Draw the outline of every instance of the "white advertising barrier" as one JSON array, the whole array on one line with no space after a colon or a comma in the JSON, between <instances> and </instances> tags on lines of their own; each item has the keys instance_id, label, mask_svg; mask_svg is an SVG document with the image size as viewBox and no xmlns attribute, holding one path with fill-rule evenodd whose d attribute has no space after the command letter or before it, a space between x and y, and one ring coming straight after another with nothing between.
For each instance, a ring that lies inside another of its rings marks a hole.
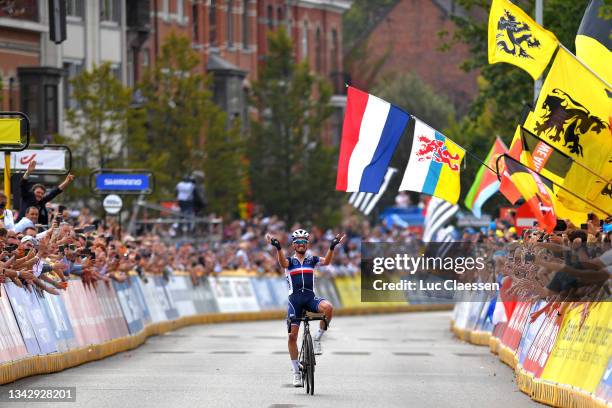
<instances>
[{"instance_id":1,"label":"white advertising barrier","mask_svg":"<svg viewBox=\"0 0 612 408\"><path fill-rule=\"evenodd\" d=\"M170 291L172 298L181 317L194 315L197 313L192 296L194 291L193 286L188 280L189 278L185 276L177 276L175 275L170 277L165 287Z\"/></svg>"},{"instance_id":2,"label":"white advertising barrier","mask_svg":"<svg viewBox=\"0 0 612 408\"><path fill-rule=\"evenodd\" d=\"M21 333L4 287L0 287L0 363L13 360L17 360L21 358L26 357L28 353L22 337Z\"/></svg>"},{"instance_id":3,"label":"white advertising barrier","mask_svg":"<svg viewBox=\"0 0 612 408\"><path fill-rule=\"evenodd\" d=\"M220 312L260 311L254 289L249 278L243 277L209 277L209 282L213 290Z\"/></svg>"},{"instance_id":4,"label":"white advertising barrier","mask_svg":"<svg viewBox=\"0 0 612 408\"><path fill-rule=\"evenodd\" d=\"M151 315L152 322L155 323L166 321L167 317L165 311L167 309L168 301L167 297L164 291L163 287L157 286L152 278L142 284L143 293Z\"/></svg>"},{"instance_id":5,"label":"white advertising barrier","mask_svg":"<svg viewBox=\"0 0 612 408\"><path fill-rule=\"evenodd\" d=\"M63 149L54 150L48 149L26 149L26 150L11 153L11 169L25 171L31 161L36 160L36 172L44 171L63 172L67 171L66 164L67 151ZM4 169L4 161L0 159L0 168Z\"/></svg>"}]
</instances>

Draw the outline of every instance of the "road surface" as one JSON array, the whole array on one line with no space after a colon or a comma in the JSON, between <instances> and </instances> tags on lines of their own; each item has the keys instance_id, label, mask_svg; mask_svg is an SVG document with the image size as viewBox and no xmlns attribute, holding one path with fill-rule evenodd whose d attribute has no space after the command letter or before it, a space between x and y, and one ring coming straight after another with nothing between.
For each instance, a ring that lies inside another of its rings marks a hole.
<instances>
[{"instance_id":1,"label":"road surface","mask_svg":"<svg viewBox=\"0 0 612 408\"><path fill-rule=\"evenodd\" d=\"M28 378L0 387L0 393L4 394L9 388L48 387L76 387L76 403L1 403L7 407L85 407L89 408L168 407L262 407L279 408L302 407L382 407L486 407L502 405L515 408L541 406L519 391L514 381L512 370L503 364L484 347L473 346L454 339L449 330L450 312L432 312L335 318L323 344L324 355L317 362L315 396L306 395L303 389L290 387L291 371L286 348L286 329L283 321L254 322L193 326L148 339L140 348L54 374Z\"/></svg>"}]
</instances>

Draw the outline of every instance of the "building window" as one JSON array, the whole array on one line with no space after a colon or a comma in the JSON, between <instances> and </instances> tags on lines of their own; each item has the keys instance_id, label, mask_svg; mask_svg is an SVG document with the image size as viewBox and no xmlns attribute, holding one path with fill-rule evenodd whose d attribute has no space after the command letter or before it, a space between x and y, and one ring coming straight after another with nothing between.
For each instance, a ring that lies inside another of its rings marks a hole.
<instances>
[{"instance_id":1,"label":"building window","mask_svg":"<svg viewBox=\"0 0 612 408\"><path fill-rule=\"evenodd\" d=\"M69 17L70 16L82 18L84 17L84 0L66 0L66 13Z\"/></svg>"},{"instance_id":2,"label":"building window","mask_svg":"<svg viewBox=\"0 0 612 408\"><path fill-rule=\"evenodd\" d=\"M163 18L167 18L169 13L169 0L163 0L162 3L162 10ZM153 0L156 1L158 0Z\"/></svg>"},{"instance_id":3,"label":"building window","mask_svg":"<svg viewBox=\"0 0 612 408\"><path fill-rule=\"evenodd\" d=\"M243 0L242 21L242 40L244 50L249 48L249 21L248 10L249 0Z\"/></svg>"},{"instance_id":4,"label":"building window","mask_svg":"<svg viewBox=\"0 0 612 408\"><path fill-rule=\"evenodd\" d=\"M119 23L121 20L121 4L120 0L100 0L100 21L110 21Z\"/></svg>"},{"instance_id":5,"label":"building window","mask_svg":"<svg viewBox=\"0 0 612 408\"><path fill-rule=\"evenodd\" d=\"M113 75L117 79L121 82L123 82L122 79L122 75L121 64L113 64L111 67L111 71Z\"/></svg>"},{"instance_id":6,"label":"building window","mask_svg":"<svg viewBox=\"0 0 612 408\"><path fill-rule=\"evenodd\" d=\"M278 24L282 24L284 16L283 15L283 11L282 7L278 7L277 10L277 20Z\"/></svg>"},{"instance_id":7,"label":"building window","mask_svg":"<svg viewBox=\"0 0 612 408\"><path fill-rule=\"evenodd\" d=\"M322 69L322 50L321 31L319 27L318 26L316 30L315 41L315 68L317 73L320 73Z\"/></svg>"},{"instance_id":8,"label":"building window","mask_svg":"<svg viewBox=\"0 0 612 408\"><path fill-rule=\"evenodd\" d=\"M268 27L271 31L273 29L274 25L274 14L273 7L272 5L268 5L267 8L267 21Z\"/></svg>"},{"instance_id":9,"label":"building window","mask_svg":"<svg viewBox=\"0 0 612 408\"><path fill-rule=\"evenodd\" d=\"M216 0L211 0L209 8L209 14L208 18L209 22L209 42L212 46L216 45Z\"/></svg>"},{"instance_id":10,"label":"building window","mask_svg":"<svg viewBox=\"0 0 612 408\"><path fill-rule=\"evenodd\" d=\"M227 12L226 16L227 22L226 21L227 31L227 36L228 48L232 48L233 46L234 38L233 33L234 35L233 14L233 2L232 0L228 0L227 5Z\"/></svg>"},{"instance_id":11,"label":"building window","mask_svg":"<svg viewBox=\"0 0 612 408\"><path fill-rule=\"evenodd\" d=\"M67 109L72 108L76 108L76 102L73 98L73 87L71 81L82 72L83 68L82 63L66 62L63 64L64 74L64 80L63 85L64 95L64 107Z\"/></svg>"},{"instance_id":12,"label":"building window","mask_svg":"<svg viewBox=\"0 0 612 408\"><path fill-rule=\"evenodd\" d=\"M177 9L177 20L180 24L181 23L183 22L184 14L184 0L178 0L176 1Z\"/></svg>"},{"instance_id":13,"label":"building window","mask_svg":"<svg viewBox=\"0 0 612 408\"><path fill-rule=\"evenodd\" d=\"M303 24L301 42L301 48L302 58L306 59L308 56L308 46L309 48L308 39L308 22L304 20Z\"/></svg>"},{"instance_id":14,"label":"building window","mask_svg":"<svg viewBox=\"0 0 612 408\"><path fill-rule=\"evenodd\" d=\"M144 67L148 67L150 63L150 52L149 48L143 48L141 52L142 54L142 66Z\"/></svg>"},{"instance_id":15,"label":"building window","mask_svg":"<svg viewBox=\"0 0 612 408\"><path fill-rule=\"evenodd\" d=\"M195 4L192 4L192 20L193 38L195 42L199 42L199 15L198 11L199 11L197 3L193 3Z\"/></svg>"},{"instance_id":16,"label":"building window","mask_svg":"<svg viewBox=\"0 0 612 408\"><path fill-rule=\"evenodd\" d=\"M337 29L332 29L332 40L330 56L331 62L331 68L332 74L336 74L338 70L338 62L339 54L338 56L339 48Z\"/></svg>"},{"instance_id":17,"label":"building window","mask_svg":"<svg viewBox=\"0 0 612 408\"><path fill-rule=\"evenodd\" d=\"M58 120L57 97L57 85L44 85L44 123L45 137L53 134L58 132Z\"/></svg>"}]
</instances>

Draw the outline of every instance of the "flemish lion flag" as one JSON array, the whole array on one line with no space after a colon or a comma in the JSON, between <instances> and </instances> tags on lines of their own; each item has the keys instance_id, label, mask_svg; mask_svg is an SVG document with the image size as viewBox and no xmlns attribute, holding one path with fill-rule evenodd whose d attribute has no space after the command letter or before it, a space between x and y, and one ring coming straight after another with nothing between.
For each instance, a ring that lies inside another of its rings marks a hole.
<instances>
[{"instance_id":1,"label":"flemish lion flag","mask_svg":"<svg viewBox=\"0 0 612 408\"><path fill-rule=\"evenodd\" d=\"M488 30L488 63L506 62L517 66L528 72L535 80L539 78L546 67L558 45L558 41L554 34L539 25L527 14L521 9L507 0L493 0L489 17Z\"/></svg>"},{"instance_id":2,"label":"flemish lion flag","mask_svg":"<svg viewBox=\"0 0 612 408\"><path fill-rule=\"evenodd\" d=\"M565 180L563 186L586 201L607 212L612 212L612 196L606 188L605 180L612 180L612 136L609 123L609 118L612 101L609 95L610 89L586 68L572 55L564 49L560 48L543 85L534 111L524 127L538 137L590 170L591 174L586 171L584 177L576 177L571 180ZM579 200L574 200L568 197L564 204L574 211L592 212L592 207Z\"/></svg>"}]
</instances>

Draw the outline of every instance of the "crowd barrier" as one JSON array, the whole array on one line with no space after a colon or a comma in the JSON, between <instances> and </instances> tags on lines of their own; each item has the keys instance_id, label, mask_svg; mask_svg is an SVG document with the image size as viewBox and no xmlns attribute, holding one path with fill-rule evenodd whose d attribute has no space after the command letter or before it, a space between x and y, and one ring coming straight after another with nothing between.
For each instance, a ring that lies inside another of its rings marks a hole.
<instances>
[{"instance_id":1,"label":"crowd barrier","mask_svg":"<svg viewBox=\"0 0 612 408\"><path fill-rule=\"evenodd\" d=\"M0 285L0 384L5 384L27 376L58 371L137 347L150 336L160 334L186 325L234 321L274 319L283 319L286 313L287 297L287 286L285 278L273 277L222 276L201 278L194 284L189 276L182 274L173 274L167 280L160 276L149 276L144 280L132 273L126 282L98 282L94 285L86 285L78 279L71 280L66 290L56 296L34 290L30 291L18 287L11 282ZM401 312L451 309L450 304L400 303L361 303L359 277L337 277L333 279L322 278L315 280L317 294L326 298L336 307L336 315Z\"/></svg>"},{"instance_id":2,"label":"crowd barrier","mask_svg":"<svg viewBox=\"0 0 612 408\"><path fill-rule=\"evenodd\" d=\"M582 313L588 304L584 303L563 313L541 314L534 319L530 315L543 307L545 302L516 302L510 320L493 325L490 318L494 300L462 302L455 305L451 327L457 337L474 344L485 345L505 363L514 369L519 389L536 401L557 407L574 407L583 408L612 406L612 302L591 303L586 318L581 324Z\"/></svg>"}]
</instances>

